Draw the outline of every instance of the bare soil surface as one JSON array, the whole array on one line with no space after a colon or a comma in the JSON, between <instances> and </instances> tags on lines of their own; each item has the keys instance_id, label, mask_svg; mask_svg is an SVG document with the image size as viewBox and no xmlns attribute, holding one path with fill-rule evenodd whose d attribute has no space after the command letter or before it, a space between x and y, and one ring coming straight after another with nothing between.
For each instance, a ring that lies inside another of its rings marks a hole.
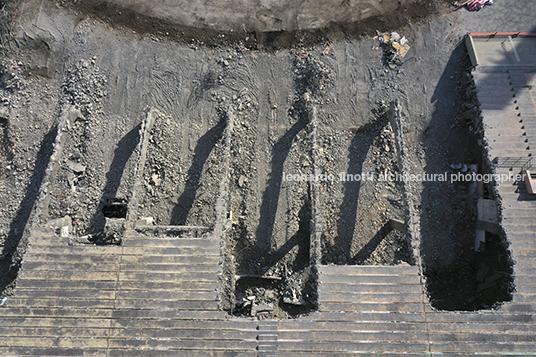
<instances>
[{"instance_id":1,"label":"bare soil surface","mask_svg":"<svg viewBox=\"0 0 536 357\"><path fill-rule=\"evenodd\" d=\"M311 183L283 180L283 174L310 174L314 157L323 173L374 174L399 171L393 133L384 114L389 103L397 97L403 106L404 135L413 174L449 172L452 163L476 164L485 171L485 148L480 144L481 128L461 120L461 111L475 106L466 88L467 56L460 40L469 31L532 31L531 0L499 2L476 13L449 8L442 2L422 2L403 13L393 9L364 20L335 23L315 30L294 28L271 32L248 29L242 32L182 25L96 1L77 2L28 0L8 3L0 15L1 57L0 90L0 199L3 294L9 294L27 246L29 228L38 220L71 215L79 235L98 232L103 223L105 203L130 200L140 123L152 107L162 113L152 131L139 214L154 217L158 224L213 225L214 207L223 160L230 159L230 216L232 224L225 247L233 262L233 313L261 318L298 316L316 308L316 264L311 257ZM322 264L422 264L432 307L449 310L471 310L495 307L510 298L512 265L504 236L489 236L485 253L474 253L475 199L463 185L413 182L403 187L399 182L333 180L321 183ZM64 133L66 140L56 177L46 189L50 204L42 209L51 216L33 217L46 168L51 157L59 119L68 112L76 114ZM413 57L395 70L385 66L374 32L395 29L412 45ZM421 242L411 242L408 234L390 229L388 222L408 220L408 202L404 202L402 189L408 190L410 199L421 218ZM222 117L231 111L235 117L230 158L222 158ZM497 286L486 292L474 288L492 266L504 273ZM317 143L320 152L314 152L308 113L313 105L317 110ZM491 185L485 191L488 198L495 198Z\"/></svg>"},{"instance_id":2,"label":"bare soil surface","mask_svg":"<svg viewBox=\"0 0 536 357\"><path fill-rule=\"evenodd\" d=\"M388 180L389 174L400 173L393 133L386 115L386 107L380 102L380 109L372 111L368 122L358 127L349 127L345 130L333 130L333 121L325 120L319 129L319 140L321 144L319 164L322 172L334 174L334 180L322 184L321 203L323 217L322 262L339 264L389 265L405 262L413 265L414 261L410 239L406 232L395 231L391 228L390 220L407 222L408 214L401 181ZM362 123L354 122L354 126Z\"/></svg>"},{"instance_id":3,"label":"bare soil surface","mask_svg":"<svg viewBox=\"0 0 536 357\"><path fill-rule=\"evenodd\" d=\"M221 141L226 121L213 112L207 115L209 129L203 133L200 124L204 120L179 121L176 117L161 115L157 118L152 128L147 160L144 171L142 195L138 212L139 217L152 217L157 225L203 226L210 227L214 224L215 216L215 201L218 196L218 184L222 177L223 147ZM201 82L200 86L207 85Z\"/></svg>"}]
</instances>

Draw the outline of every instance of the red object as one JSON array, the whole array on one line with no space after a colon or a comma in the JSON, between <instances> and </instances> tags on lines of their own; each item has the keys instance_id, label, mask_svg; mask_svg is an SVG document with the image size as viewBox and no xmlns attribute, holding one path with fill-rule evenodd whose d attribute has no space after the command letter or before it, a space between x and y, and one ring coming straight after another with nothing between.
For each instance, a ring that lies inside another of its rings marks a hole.
<instances>
[{"instance_id":1,"label":"red object","mask_svg":"<svg viewBox=\"0 0 536 357\"><path fill-rule=\"evenodd\" d=\"M470 11L474 11L480 9L486 2L486 0L473 0L468 3L467 2L467 6Z\"/></svg>"},{"instance_id":2,"label":"red object","mask_svg":"<svg viewBox=\"0 0 536 357\"><path fill-rule=\"evenodd\" d=\"M16 9L15 13L11 22L10 27L12 27L15 20L16 16L18 12L18 9Z\"/></svg>"}]
</instances>

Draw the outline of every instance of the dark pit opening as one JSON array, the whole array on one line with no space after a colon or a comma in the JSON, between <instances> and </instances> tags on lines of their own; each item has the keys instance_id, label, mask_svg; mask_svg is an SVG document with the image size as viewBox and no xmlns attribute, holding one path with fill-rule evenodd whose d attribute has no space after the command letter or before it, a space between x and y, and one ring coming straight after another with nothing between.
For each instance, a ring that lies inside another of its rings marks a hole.
<instances>
[{"instance_id":1,"label":"dark pit opening","mask_svg":"<svg viewBox=\"0 0 536 357\"><path fill-rule=\"evenodd\" d=\"M450 311L473 311L495 308L512 299L513 285L513 264L505 233L500 226L500 210L494 182L479 182L457 181L437 182L429 181L424 184L421 211L421 256L429 303L436 309ZM432 96L432 101L436 101L435 110L422 139L426 157L426 174L447 172L450 176L469 173L484 174L493 173L484 142L484 132L477 92L470 70L471 64L465 47L462 42L453 52ZM483 228L479 222L479 204L483 199L488 203L497 223L490 228ZM480 244L480 236L486 241Z\"/></svg>"},{"instance_id":2,"label":"dark pit opening","mask_svg":"<svg viewBox=\"0 0 536 357\"><path fill-rule=\"evenodd\" d=\"M102 211L104 217L109 218L126 218L127 212L127 204L121 199L113 199L112 202L106 203L103 204Z\"/></svg>"}]
</instances>

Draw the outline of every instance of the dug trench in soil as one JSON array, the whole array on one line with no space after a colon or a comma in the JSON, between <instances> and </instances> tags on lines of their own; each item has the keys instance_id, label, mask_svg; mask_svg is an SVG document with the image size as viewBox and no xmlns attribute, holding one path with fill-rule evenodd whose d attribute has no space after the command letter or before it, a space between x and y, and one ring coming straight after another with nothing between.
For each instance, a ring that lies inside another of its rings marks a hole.
<instances>
[{"instance_id":1,"label":"dug trench in soil","mask_svg":"<svg viewBox=\"0 0 536 357\"><path fill-rule=\"evenodd\" d=\"M235 260L235 287L231 313L241 316L256 316L260 318L284 318L302 315L315 309L317 304L317 274L311 251L313 233L311 229L311 182L307 180L288 180L288 176L301 175L308 177L313 174L311 123L312 107L321 103L322 95L332 83L331 69L303 49L295 53L292 69L295 78L293 86L294 98L285 116L277 116L273 111L266 121L264 111L247 105L251 101L247 98L236 98L241 102L246 102L246 110L239 104L236 108L236 118L231 146L232 159L231 206L233 217L233 226L228 243ZM271 163L260 170L256 170L263 162ZM278 106L273 104L271 110Z\"/></svg>"},{"instance_id":2,"label":"dug trench in soil","mask_svg":"<svg viewBox=\"0 0 536 357\"><path fill-rule=\"evenodd\" d=\"M511 300L513 289L513 262L509 251L505 233L495 234L486 232L485 248L475 252L475 245L477 213L477 201L479 197L497 201L497 194L493 183L483 184L482 194L470 188L472 184L465 182L435 182L431 181L424 184L421 220L421 254L427 292L431 304L435 309L471 311L497 307L503 302ZM431 121L424 133L423 141L426 154L426 173L431 174L445 173L452 174L467 170L473 165L481 173L492 173L486 148L483 144L483 128L474 84L469 69L471 65L465 47L462 42L453 52L432 98L436 103L436 108Z\"/></svg>"},{"instance_id":3,"label":"dug trench in soil","mask_svg":"<svg viewBox=\"0 0 536 357\"><path fill-rule=\"evenodd\" d=\"M156 119L151 130L142 184L142 189L138 211L139 217L153 217L155 225L202 226L211 227L215 220L215 201L217 196L223 168L223 149L222 138L226 125L225 114L214 111L210 113L205 121L181 120L173 116L159 115Z\"/></svg>"},{"instance_id":4,"label":"dug trench in soil","mask_svg":"<svg viewBox=\"0 0 536 357\"><path fill-rule=\"evenodd\" d=\"M388 179L392 174L400 173L396 151L395 138L387 116L387 107L385 103L372 111L369 121L358 127L350 121L346 130L336 129L325 115L324 122L319 121L318 136L319 153L318 160L321 173L333 174L333 179L322 183L320 199L324 220L322 240L322 264L392 265L403 263L415 264L409 236L406 231L393 229L392 221L402 222L402 227L407 222L408 212L403 192L402 180Z\"/></svg>"},{"instance_id":5,"label":"dug trench in soil","mask_svg":"<svg viewBox=\"0 0 536 357\"><path fill-rule=\"evenodd\" d=\"M73 224L73 236L86 236L90 241L100 242L105 225L106 218L125 218L125 208L131 194L138 143L140 125L134 125L121 118L110 118L104 113L102 103L107 91L107 78L96 65L94 60L81 60L68 71L61 106L69 112L64 126L62 155L59 161L57 173L53 179L47 218L54 219L69 216ZM103 140L112 145L102 145Z\"/></svg>"}]
</instances>

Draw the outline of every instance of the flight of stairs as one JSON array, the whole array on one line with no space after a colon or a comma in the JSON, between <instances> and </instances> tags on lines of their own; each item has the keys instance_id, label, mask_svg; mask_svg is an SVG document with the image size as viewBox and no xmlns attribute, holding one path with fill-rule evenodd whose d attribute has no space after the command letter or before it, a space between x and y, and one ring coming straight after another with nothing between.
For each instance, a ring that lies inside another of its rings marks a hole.
<instances>
[{"instance_id":1,"label":"flight of stairs","mask_svg":"<svg viewBox=\"0 0 536 357\"><path fill-rule=\"evenodd\" d=\"M20 273L15 295L0 308L0 356L200 356L208 353L212 356L255 356L257 345L257 322L252 320L232 319L224 312L218 310L220 259L219 239L214 237L194 238L144 237L128 231L122 246L97 246L86 244L69 245L68 238L60 238L51 231L42 231L34 237Z\"/></svg>"},{"instance_id":2,"label":"flight of stairs","mask_svg":"<svg viewBox=\"0 0 536 357\"><path fill-rule=\"evenodd\" d=\"M425 321L424 298L419 270L416 266L400 265L398 266L320 266L319 301L320 307L318 312L299 320L280 321L278 335L278 356L302 356L369 355L373 353L402 353L406 356L419 356L428 355L428 337Z\"/></svg>"},{"instance_id":3,"label":"flight of stairs","mask_svg":"<svg viewBox=\"0 0 536 357\"><path fill-rule=\"evenodd\" d=\"M474 77L478 92L478 98L484 121L485 130L489 148L489 154L491 158L498 157L528 157L530 153L530 143L536 143L536 113L530 111L531 105L526 105L531 99L524 87L525 75L521 73L481 72L475 72Z\"/></svg>"}]
</instances>

